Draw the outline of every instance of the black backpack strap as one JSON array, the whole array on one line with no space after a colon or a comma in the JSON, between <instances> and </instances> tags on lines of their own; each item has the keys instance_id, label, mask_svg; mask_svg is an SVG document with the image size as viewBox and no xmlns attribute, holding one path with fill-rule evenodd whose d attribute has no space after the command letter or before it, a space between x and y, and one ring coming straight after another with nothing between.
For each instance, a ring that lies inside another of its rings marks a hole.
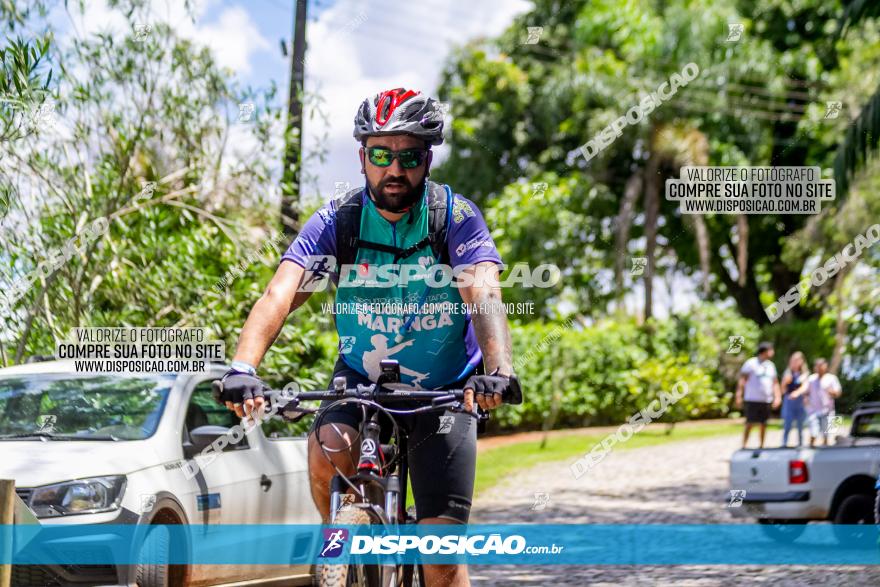
<instances>
[{"instance_id":1,"label":"black backpack strap","mask_svg":"<svg viewBox=\"0 0 880 587\"><path fill-rule=\"evenodd\" d=\"M449 264L449 256L447 243L448 223L452 197L451 191L447 186L428 181L429 235L406 249L402 249L388 245L360 240L360 225L362 209L362 199L363 187L353 190L340 197L336 202L336 224L337 262L338 266L355 264L359 246L393 254L396 260L408 257L429 244L434 255L443 264Z\"/></svg>"},{"instance_id":2,"label":"black backpack strap","mask_svg":"<svg viewBox=\"0 0 880 587\"><path fill-rule=\"evenodd\" d=\"M337 265L340 269L344 265L351 265L355 263L359 244L360 226L362 207L362 197L364 188L362 187L350 191L338 198L334 203L336 215L336 249Z\"/></svg>"},{"instance_id":3,"label":"black backpack strap","mask_svg":"<svg viewBox=\"0 0 880 587\"><path fill-rule=\"evenodd\" d=\"M429 237L433 254L440 264L449 264L450 260L447 243L449 217L451 213L453 196L450 187L428 181Z\"/></svg>"}]
</instances>

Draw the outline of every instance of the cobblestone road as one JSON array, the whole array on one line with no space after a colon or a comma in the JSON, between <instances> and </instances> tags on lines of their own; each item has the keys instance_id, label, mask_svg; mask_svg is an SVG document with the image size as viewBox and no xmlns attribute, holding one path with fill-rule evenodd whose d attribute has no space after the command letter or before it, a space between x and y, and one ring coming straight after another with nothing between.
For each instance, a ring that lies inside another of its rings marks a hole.
<instances>
[{"instance_id":1,"label":"cobblestone road","mask_svg":"<svg viewBox=\"0 0 880 587\"><path fill-rule=\"evenodd\" d=\"M725 436L699 440L674 442L659 446L628 450L615 450L579 481L571 476L566 463L542 465L516 474L501 485L485 492L476 499L472 523L623 524L646 523L686 524L701 523L734 523L724 505L728 489L728 458L739 447L740 437ZM471 575L474 586L596 586L645 585L711 587L733 585L799 586L803 585L880 586L880 567L834 566L549 566L471 566ZM549 493L550 500L542 511L532 510L536 492ZM768 446L779 446L779 437L768 432Z\"/></svg>"}]
</instances>

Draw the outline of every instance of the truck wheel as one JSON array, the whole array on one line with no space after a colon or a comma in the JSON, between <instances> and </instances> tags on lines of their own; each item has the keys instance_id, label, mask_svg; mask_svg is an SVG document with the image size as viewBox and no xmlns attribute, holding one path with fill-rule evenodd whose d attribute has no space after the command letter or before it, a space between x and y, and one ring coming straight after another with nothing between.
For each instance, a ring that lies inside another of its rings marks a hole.
<instances>
[{"instance_id":1,"label":"truck wheel","mask_svg":"<svg viewBox=\"0 0 880 587\"><path fill-rule=\"evenodd\" d=\"M838 508L833 520L833 529L840 543L851 544L862 541L877 533L873 526L875 522L874 509L874 501L870 495L864 494L855 494L847 497L843 500Z\"/></svg>"},{"instance_id":2,"label":"truck wheel","mask_svg":"<svg viewBox=\"0 0 880 587\"><path fill-rule=\"evenodd\" d=\"M764 534L775 541L782 543L791 543L803 534L806 528L807 520L792 519L788 520L784 519L768 519L760 518L758 521Z\"/></svg>"}]
</instances>

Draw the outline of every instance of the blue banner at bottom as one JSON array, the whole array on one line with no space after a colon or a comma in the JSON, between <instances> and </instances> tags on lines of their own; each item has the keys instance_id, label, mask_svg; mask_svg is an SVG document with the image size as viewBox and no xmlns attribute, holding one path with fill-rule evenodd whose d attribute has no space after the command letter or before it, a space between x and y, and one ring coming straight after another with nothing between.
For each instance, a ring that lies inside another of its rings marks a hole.
<instances>
[{"instance_id":1,"label":"blue banner at bottom","mask_svg":"<svg viewBox=\"0 0 880 587\"><path fill-rule=\"evenodd\" d=\"M392 527L372 526L268 525L152 525L66 525L0 526L0 564L280 564L384 564L407 563L435 564L622 565L692 565L739 564L872 565L880 563L877 526L833 526L829 524L789 525L534 525L425 525Z\"/></svg>"}]
</instances>

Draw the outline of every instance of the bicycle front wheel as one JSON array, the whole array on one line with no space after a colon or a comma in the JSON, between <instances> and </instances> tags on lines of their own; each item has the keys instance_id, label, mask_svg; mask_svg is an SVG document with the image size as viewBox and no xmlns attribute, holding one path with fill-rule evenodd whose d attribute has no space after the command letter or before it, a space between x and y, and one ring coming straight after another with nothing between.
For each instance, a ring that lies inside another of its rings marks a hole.
<instances>
[{"instance_id":1,"label":"bicycle front wheel","mask_svg":"<svg viewBox=\"0 0 880 587\"><path fill-rule=\"evenodd\" d=\"M352 564L323 564L318 566L317 573L319 587L383 587L382 574L382 567L374 565ZM374 522L365 510L353 507L349 507L339 511L334 524L343 525L368 525Z\"/></svg>"}]
</instances>

